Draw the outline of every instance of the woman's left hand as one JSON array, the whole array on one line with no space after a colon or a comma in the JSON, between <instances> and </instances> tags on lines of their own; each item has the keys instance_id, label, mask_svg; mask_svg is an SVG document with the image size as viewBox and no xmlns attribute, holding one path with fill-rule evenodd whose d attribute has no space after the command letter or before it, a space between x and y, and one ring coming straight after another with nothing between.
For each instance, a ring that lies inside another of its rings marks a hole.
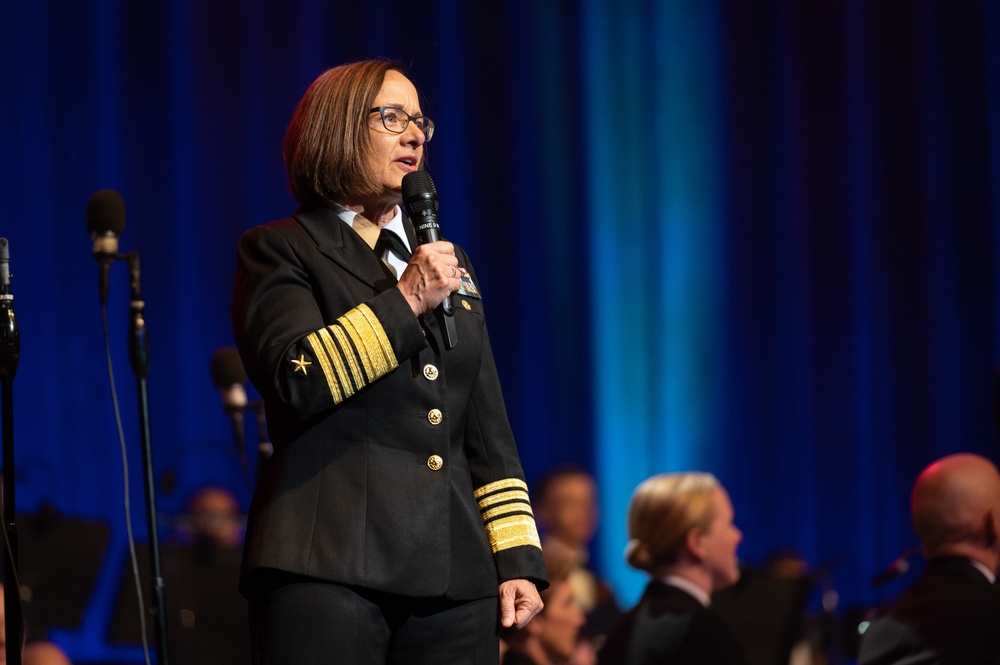
<instances>
[{"instance_id":1,"label":"woman's left hand","mask_svg":"<svg viewBox=\"0 0 1000 665\"><path fill-rule=\"evenodd\" d=\"M544 605L533 583L525 579L514 579L502 583L499 588L500 604L500 621L503 628L513 627L517 629L523 628L537 613L541 611Z\"/></svg>"}]
</instances>

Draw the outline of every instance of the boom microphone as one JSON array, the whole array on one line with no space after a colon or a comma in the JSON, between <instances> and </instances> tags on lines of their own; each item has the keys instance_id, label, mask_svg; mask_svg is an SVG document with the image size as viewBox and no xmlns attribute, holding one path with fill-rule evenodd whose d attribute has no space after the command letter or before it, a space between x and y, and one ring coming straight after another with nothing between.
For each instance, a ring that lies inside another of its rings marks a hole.
<instances>
[{"instance_id":1,"label":"boom microphone","mask_svg":"<svg viewBox=\"0 0 1000 665\"><path fill-rule=\"evenodd\" d=\"M87 209L87 225L92 241L92 250L99 267L99 294L101 306L106 305L108 295L110 266L118 257L118 239L125 226L125 214L123 198L116 190L104 189L96 192L89 199Z\"/></svg>"},{"instance_id":2,"label":"boom microphone","mask_svg":"<svg viewBox=\"0 0 1000 665\"><path fill-rule=\"evenodd\" d=\"M225 412L229 415L232 421L235 442L237 447L237 452L242 455L245 449L244 413L248 405L248 400L245 388L246 377L244 367L237 350L232 347L219 347L211 356L211 380L219 392Z\"/></svg>"},{"instance_id":3,"label":"boom microphone","mask_svg":"<svg viewBox=\"0 0 1000 665\"><path fill-rule=\"evenodd\" d=\"M872 578L870 583L873 588L880 586L888 582L903 576L908 573L911 567L911 559L921 551L921 547L914 547L904 552L900 555L884 570Z\"/></svg>"},{"instance_id":4,"label":"boom microphone","mask_svg":"<svg viewBox=\"0 0 1000 665\"><path fill-rule=\"evenodd\" d=\"M404 206L415 227L418 244L432 243L441 240L440 227L437 220L439 204L437 192L429 173L419 170L405 174L402 179L402 193ZM441 303L438 310L445 315L439 317L443 324L446 348L453 349L457 341L457 334L454 323L454 308L450 294Z\"/></svg>"}]
</instances>

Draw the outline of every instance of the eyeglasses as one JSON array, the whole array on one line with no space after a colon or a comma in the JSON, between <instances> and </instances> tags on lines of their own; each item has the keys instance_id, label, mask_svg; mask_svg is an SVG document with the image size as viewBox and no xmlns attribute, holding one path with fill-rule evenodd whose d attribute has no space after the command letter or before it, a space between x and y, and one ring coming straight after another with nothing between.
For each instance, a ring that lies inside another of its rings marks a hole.
<instances>
[{"instance_id":1,"label":"eyeglasses","mask_svg":"<svg viewBox=\"0 0 1000 665\"><path fill-rule=\"evenodd\" d=\"M379 112L383 125L387 131L399 134L404 132L407 128L410 122L414 122L417 127L425 135L425 141L430 141L434 132L434 124L432 120L425 116L412 116L402 109L391 106L382 106L370 109L369 113Z\"/></svg>"}]
</instances>

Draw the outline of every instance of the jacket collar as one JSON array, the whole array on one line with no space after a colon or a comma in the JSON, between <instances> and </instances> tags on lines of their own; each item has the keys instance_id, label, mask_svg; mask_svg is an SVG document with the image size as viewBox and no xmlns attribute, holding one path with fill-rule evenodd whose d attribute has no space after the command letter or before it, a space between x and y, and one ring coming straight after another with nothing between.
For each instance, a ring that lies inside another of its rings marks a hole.
<instances>
[{"instance_id":1,"label":"jacket collar","mask_svg":"<svg viewBox=\"0 0 1000 665\"><path fill-rule=\"evenodd\" d=\"M985 584L994 585L983 571L970 559L960 556L943 556L933 558L927 561L924 575L942 574L947 575L956 575L971 579L980 580Z\"/></svg>"},{"instance_id":2,"label":"jacket collar","mask_svg":"<svg viewBox=\"0 0 1000 665\"><path fill-rule=\"evenodd\" d=\"M381 261L356 232L343 222L332 209L321 207L303 212L297 212L294 217L315 242L319 251L360 280L380 292L393 285L395 281L387 273Z\"/></svg>"}]
</instances>

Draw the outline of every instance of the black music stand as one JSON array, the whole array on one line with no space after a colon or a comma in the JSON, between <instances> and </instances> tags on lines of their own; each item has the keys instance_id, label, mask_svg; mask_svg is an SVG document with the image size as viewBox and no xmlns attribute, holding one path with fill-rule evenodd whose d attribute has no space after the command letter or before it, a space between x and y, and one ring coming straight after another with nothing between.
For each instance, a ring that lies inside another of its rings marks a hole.
<instances>
[{"instance_id":1,"label":"black music stand","mask_svg":"<svg viewBox=\"0 0 1000 665\"><path fill-rule=\"evenodd\" d=\"M250 641L246 601L239 593L237 587L241 556L241 548L227 550L197 545L188 546L175 543L166 543L161 546L162 570L165 582L172 591L166 599L166 621L170 653L177 662L186 665L244 665L250 661ZM116 602L107 637L109 644L130 645L141 643L141 633L135 584L130 562L127 556L121 573ZM141 586L146 589L150 583L148 545L137 543L136 552L138 558Z\"/></svg>"},{"instance_id":2,"label":"black music stand","mask_svg":"<svg viewBox=\"0 0 1000 665\"><path fill-rule=\"evenodd\" d=\"M43 506L36 514L19 516L20 580L22 587L30 591L25 600L29 638L44 637L51 628L77 629L81 627L87 606L96 585L97 577L104 560L110 537L109 524L99 520L62 517L52 506Z\"/></svg>"}]
</instances>

